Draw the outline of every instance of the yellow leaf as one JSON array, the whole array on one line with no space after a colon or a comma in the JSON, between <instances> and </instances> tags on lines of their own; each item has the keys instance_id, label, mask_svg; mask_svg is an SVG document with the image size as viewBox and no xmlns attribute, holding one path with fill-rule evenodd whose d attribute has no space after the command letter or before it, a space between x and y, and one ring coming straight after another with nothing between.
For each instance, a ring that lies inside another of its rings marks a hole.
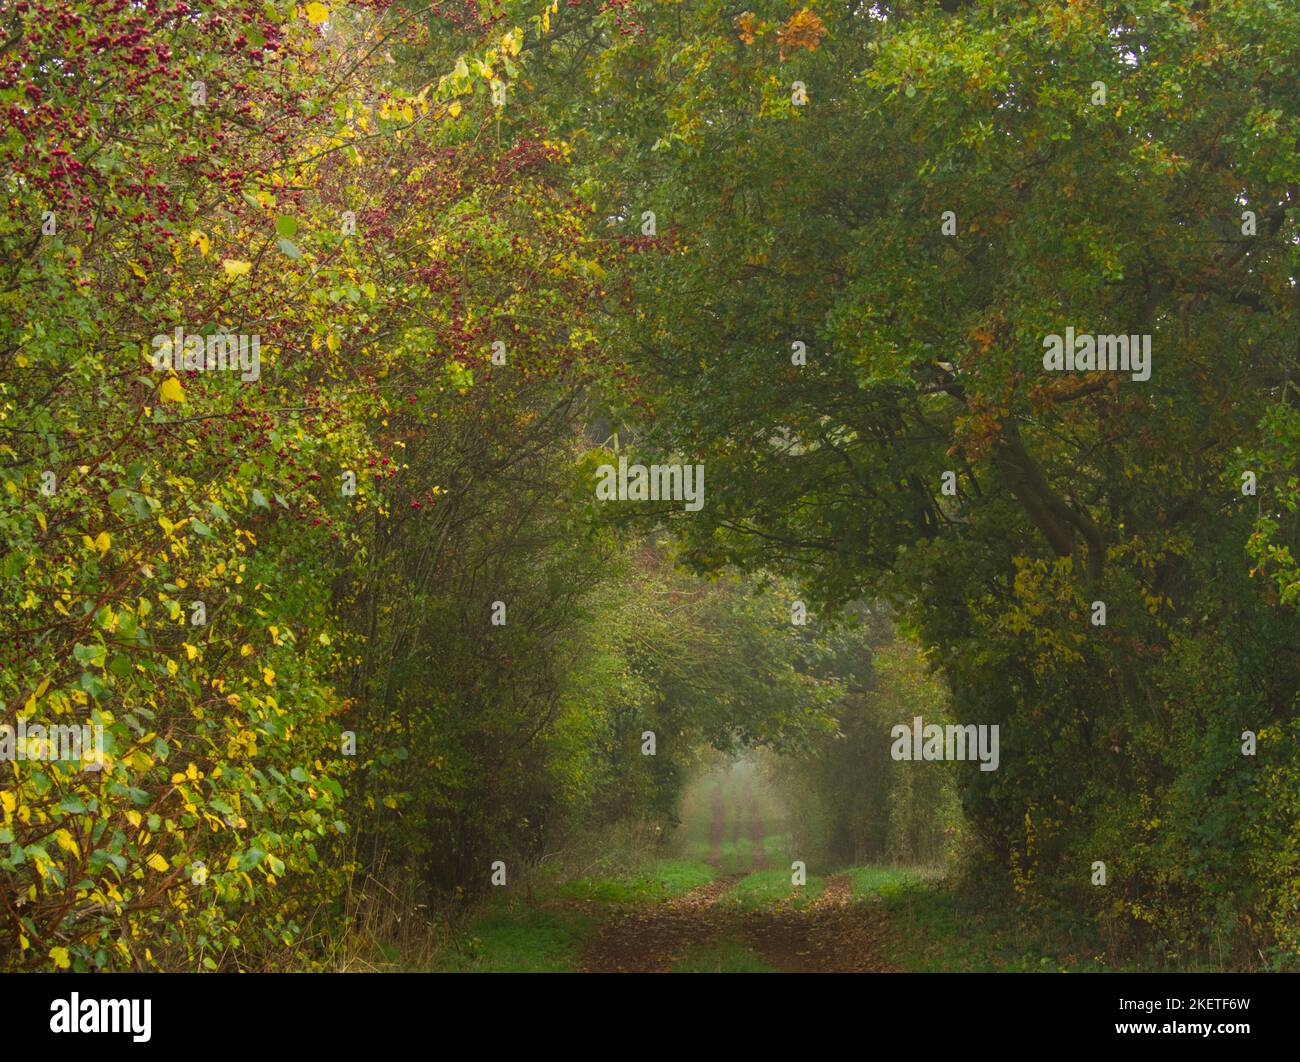
<instances>
[{"instance_id":1,"label":"yellow leaf","mask_svg":"<svg viewBox=\"0 0 1300 1062\"><path fill-rule=\"evenodd\" d=\"M153 869L159 872L164 872L169 869L169 865L166 859L160 853L153 853L146 862Z\"/></svg>"},{"instance_id":2,"label":"yellow leaf","mask_svg":"<svg viewBox=\"0 0 1300 1062\"><path fill-rule=\"evenodd\" d=\"M457 117L460 115L462 108L460 102L452 102L448 108L448 114L453 118Z\"/></svg>"},{"instance_id":3,"label":"yellow leaf","mask_svg":"<svg viewBox=\"0 0 1300 1062\"><path fill-rule=\"evenodd\" d=\"M107 532L100 532L94 541L94 546L101 556L107 552L111 545L111 538Z\"/></svg>"},{"instance_id":4,"label":"yellow leaf","mask_svg":"<svg viewBox=\"0 0 1300 1062\"><path fill-rule=\"evenodd\" d=\"M269 686L274 683L275 673L271 668L264 668L262 672L263 681Z\"/></svg>"},{"instance_id":5,"label":"yellow leaf","mask_svg":"<svg viewBox=\"0 0 1300 1062\"><path fill-rule=\"evenodd\" d=\"M16 804L16 799L13 793L8 791L0 791L0 806L2 806L6 815L10 814L15 810Z\"/></svg>"},{"instance_id":6,"label":"yellow leaf","mask_svg":"<svg viewBox=\"0 0 1300 1062\"><path fill-rule=\"evenodd\" d=\"M186 401L183 387L177 377L169 377L161 385L159 391L160 396L164 402L178 402L182 403Z\"/></svg>"},{"instance_id":7,"label":"yellow leaf","mask_svg":"<svg viewBox=\"0 0 1300 1062\"><path fill-rule=\"evenodd\" d=\"M199 651L196 647L189 643L183 643L183 646L186 652L188 660L192 661L198 656Z\"/></svg>"},{"instance_id":8,"label":"yellow leaf","mask_svg":"<svg viewBox=\"0 0 1300 1062\"><path fill-rule=\"evenodd\" d=\"M306 5L305 11L308 21L314 25L320 24L326 21L329 15L328 9L322 4L318 2L313 2Z\"/></svg>"},{"instance_id":9,"label":"yellow leaf","mask_svg":"<svg viewBox=\"0 0 1300 1062\"><path fill-rule=\"evenodd\" d=\"M46 519L43 513L38 512L36 515L38 522L43 532L47 531L47 524Z\"/></svg>"},{"instance_id":10,"label":"yellow leaf","mask_svg":"<svg viewBox=\"0 0 1300 1062\"><path fill-rule=\"evenodd\" d=\"M229 276L234 277L246 274L251 270L251 263L243 261L230 259L223 259L223 268Z\"/></svg>"},{"instance_id":11,"label":"yellow leaf","mask_svg":"<svg viewBox=\"0 0 1300 1062\"><path fill-rule=\"evenodd\" d=\"M55 832L54 836L56 841L60 847L70 852L79 859L80 855L79 849L73 837L67 829L60 829Z\"/></svg>"},{"instance_id":12,"label":"yellow leaf","mask_svg":"<svg viewBox=\"0 0 1300 1062\"><path fill-rule=\"evenodd\" d=\"M207 236L202 232L198 230L194 230L190 235L190 239L191 243L197 245L201 255L205 256L209 253L210 247L210 242Z\"/></svg>"},{"instance_id":13,"label":"yellow leaf","mask_svg":"<svg viewBox=\"0 0 1300 1062\"><path fill-rule=\"evenodd\" d=\"M70 965L70 959L68 950L63 947L55 947L50 950L49 955L50 958L58 969L67 969Z\"/></svg>"}]
</instances>

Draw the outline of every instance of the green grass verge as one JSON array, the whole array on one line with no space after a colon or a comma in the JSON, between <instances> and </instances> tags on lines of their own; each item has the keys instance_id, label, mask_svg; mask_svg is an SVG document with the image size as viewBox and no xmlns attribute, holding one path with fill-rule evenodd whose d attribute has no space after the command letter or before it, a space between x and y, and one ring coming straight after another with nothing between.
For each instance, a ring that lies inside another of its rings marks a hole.
<instances>
[{"instance_id":1,"label":"green grass verge","mask_svg":"<svg viewBox=\"0 0 1300 1062\"><path fill-rule=\"evenodd\" d=\"M900 884L879 893L889 917L889 959L908 972L1100 972L1135 968L1128 964L1120 965L1105 962L1100 943L1088 928L1075 925L1045 926L1041 919L1032 922L1018 912L1014 898L1004 893L977 892L936 881Z\"/></svg>"},{"instance_id":2,"label":"green grass verge","mask_svg":"<svg viewBox=\"0 0 1300 1062\"><path fill-rule=\"evenodd\" d=\"M763 961L760 956L745 944L733 938L723 938L690 947L670 971L674 973L769 973L777 971Z\"/></svg>"},{"instance_id":3,"label":"green grass verge","mask_svg":"<svg viewBox=\"0 0 1300 1062\"><path fill-rule=\"evenodd\" d=\"M791 871L786 868L752 872L742 879L727 893L719 899L718 904L746 911L786 905L798 909L812 903L820 894L824 886L823 878L809 875L805 887L796 887L791 884Z\"/></svg>"},{"instance_id":4,"label":"green grass verge","mask_svg":"<svg viewBox=\"0 0 1300 1062\"><path fill-rule=\"evenodd\" d=\"M575 970L582 949L596 928L596 920L580 912L510 907L490 911L474 920L461 941L461 951L449 945L436 957L435 970L463 972L542 972Z\"/></svg>"},{"instance_id":5,"label":"green grass verge","mask_svg":"<svg viewBox=\"0 0 1300 1062\"><path fill-rule=\"evenodd\" d=\"M644 872L607 879L580 878L564 883L556 888L554 895L561 898L616 903L652 903L682 895L713 880L717 873L712 866L701 860L661 860Z\"/></svg>"},{"instance_id":6,"label":"green grass verge","mask_svg":"<svg viewBox=\"0 0 1300 1062\"><path fill-rule=\"evenodd\" d=\"M860 902L872 899L879 896L892 896L907 888L921 885L934 878L921 871L907 868L880 866L864 866L846 869L843 873L850 878L854 900Z\"/></svg>"}]
</instances>

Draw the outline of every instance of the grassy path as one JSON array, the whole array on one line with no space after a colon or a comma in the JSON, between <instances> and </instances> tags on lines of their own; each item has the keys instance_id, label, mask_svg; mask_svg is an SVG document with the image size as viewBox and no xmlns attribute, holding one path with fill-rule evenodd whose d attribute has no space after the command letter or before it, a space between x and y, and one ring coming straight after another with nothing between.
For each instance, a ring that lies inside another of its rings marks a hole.
<instances>
[{"instance_id":1,"label":"grassy path","mask_svg":"<svg viewBox=\"0 0 1300 1062\"><path fill-rule=\"evenodd\" d=\"M710 864L720 876L679 896L617 913L601 923L581 955L577 968L587 971L699 972L706 971L882 971L894 968L883 956L884 914L878 907L862 901L851 877L843 874L826 880L813 876L802 886L792 885L789 844L780 810L766 798L755 772L740 764L703 782L708 801L698 792L685 803L683 816L688 852Z\"/></svg>"},{"instance_id":2,"label":"grassy path","mask_svg":"<svg viewBox=\"0 0 1300 1062\"><path fill-rule=\"evenodd\" d=\"M584 953L581 968L585 972L666 972L687 952L715 941L724 932L724 917L715 902L736 883L737 877L724 877L697 888L683 896L645 906L639 906L614 916L602 924Z\"/></svg>"},{"instance_id":3,"label":"grassy path","mask_svg":"<svg viewBox=\"0 0 1300 1062\"><path fill-rule=\"evenodd\" d=\"M885 916L881 910L856 902L849 877L838 875L828 879L821 895L804 909L788 906L750 912L744 917L743 927L746 939L773 969L790 972L891 972L897 969L884 958Z\"/></svg>"},{"instance_id":4,"label":"grassy path","mask_svg":"<svg viewBox=\"0 0 1300 1062\"><path fill-rule=\"evenodd\" d=\"M792 884L792 856L781 809L773 805L751 771L733 769L705 780L684 801L680 841L686 858L663 861L637 874L566 882L544 895L539 906L528 907L502 895L503 906L482 916L474 925L467 950L446 961L441 968L481 970L560 970L580 972L884 972L899 969L891 959L889 918L881 894L920 878L911 872L877 868L858 868L823 878L810 873L803 885Z\"/></svg>"},{"instance_id":5,"label":"grassy path","mask_svg":"<svg viewBox=\"0 0 1300 1062\"><path fill-rule=\"evenodd\" d=\"M431 965L433 969L487 972L890 972L901 969L959 968L960 933L952 933L951 912L932 896L919 873L892 868L860 867L794 888L787 870L773 869L717 876L707 863L671 860L633 877L571 882L543 896L532 906L517 900L502 902L479 915L454 947L447 946Z\"/></svg>"},{"instance_id":6,"label":"grassy path","mask_svg":"<svg viewBox=\"0 0 1300 1062\"><path fill-rule=\"evenodd\" d=\"M577 960L576 968L589 972L818 971L879 971L893 968L882 956L883 912L858 899L853 879L843 874L825 881L813 876L802 888L792 884L787 837L781 827L779 810L765 799L753 771L736 768L709 779L684 809L688 847L719 875L713 880L657 902L634 904L602 919Z\"/></svg>"},{"instance_id":7,"label":"grassy path","mask_svg":"<svg viewBox=\"0 0 1300 1062\"><path fill-rule=\"evenodd\" d=\"M733 893L744 877L726 876L675 899L636 908L602 923L584 953L580 968L587 972L881 972L895 969L881 956L885 924L883 912L857 901L849 877L842 875L831 878L815 900L800 905L791 901L753 907Z\"/></svg>"}]
</instances>

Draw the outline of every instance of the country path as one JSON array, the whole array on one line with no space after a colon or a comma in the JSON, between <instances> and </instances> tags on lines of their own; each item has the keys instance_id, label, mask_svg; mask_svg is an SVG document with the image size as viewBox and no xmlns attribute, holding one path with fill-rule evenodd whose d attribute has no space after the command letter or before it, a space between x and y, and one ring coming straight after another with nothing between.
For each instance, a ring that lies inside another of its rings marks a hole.
<instances>
[{"instance_id":1,"label":"country path","mask_svg":"<svg viewBox=\"0 0 1300 1062\"><path fill-rule=\"evenodd\" d=\"M851 880L844 874L828 878L822 892L813 903L802 909L786 906L750 912L742 916L742 934L750 946L772 966L784 972L897 972L897 968L882 958L886 925L884 912L854 901Z\"/></svg>"},{"instance_id":2,"label":"country path","mask_svg":"<svg viewBox=\"0 0 1300 1062\"><path fill-rule=\"evenodd\" d=\"M581 966L582 972L666 972L688 947L704 943L717 937L726 919L715 905L718 898L731 889L740 876L733 875L718 878L677 898L637 907L613 917L602 925L584 954Z\"/></svg>"},{"instance_id":3,"label":"country path","mask_svg":"<svg viewBox=\"0 0 1300 1062\"><path fill-rule=\"evenodd\" d=\"M851 877L833 874L813 901L798 907L787 898L755 909L747 903L731 901L728 894L756 873L755 884L762 885L783 863L773 859L763 843L767 835L764 808L749 777L737 786L716 785L707 804L707 860L721 873L719 877L676 898L631 907L605 919L585 949L579 967L585 972L667 972L692 951L728 941L746 944L765 965L782 972L889 972L897 969L885 960L886 914L876 905L855 901ZM725 874L727 857L740 873ZM738 842L743 838L748 842L747 861Z\"/></svg>"},{"instance_id":4,"label":"country path","mask_svg":"<svg viewBox=\"0 0 1300 1062\"><path fill-rule=\"evenodd\" d=\"M783 904L770 909L744 911L719 903L743 878L738 874L717 879L678 898L636 907L609 918L599 929L582 957L582 972L667 972L692 948L725 939L742 939L769 965L782 972L893 972L896 968L882 958L886 919L883 912L853 900L851 882L845 875L831 876L817 900L802 909Z\"/></svg>"}]
</instances>

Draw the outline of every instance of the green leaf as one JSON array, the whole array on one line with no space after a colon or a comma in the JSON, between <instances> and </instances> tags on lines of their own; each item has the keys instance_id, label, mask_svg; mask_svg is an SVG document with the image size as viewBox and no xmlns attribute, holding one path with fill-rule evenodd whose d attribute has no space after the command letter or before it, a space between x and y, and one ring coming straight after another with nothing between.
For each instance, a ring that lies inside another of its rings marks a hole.
<instances>
[{"instance_id":1,"label":"green leaf","mask_svg":"<svg viewBox=\"0 0 1300 1062\"><path fill-rule=\"evenodd\" d=\"M90 645L76 644L73 651L74 658L82 665L102 667L106 656L106 648L101 644Z\"/></svg>"}]
</instances>

